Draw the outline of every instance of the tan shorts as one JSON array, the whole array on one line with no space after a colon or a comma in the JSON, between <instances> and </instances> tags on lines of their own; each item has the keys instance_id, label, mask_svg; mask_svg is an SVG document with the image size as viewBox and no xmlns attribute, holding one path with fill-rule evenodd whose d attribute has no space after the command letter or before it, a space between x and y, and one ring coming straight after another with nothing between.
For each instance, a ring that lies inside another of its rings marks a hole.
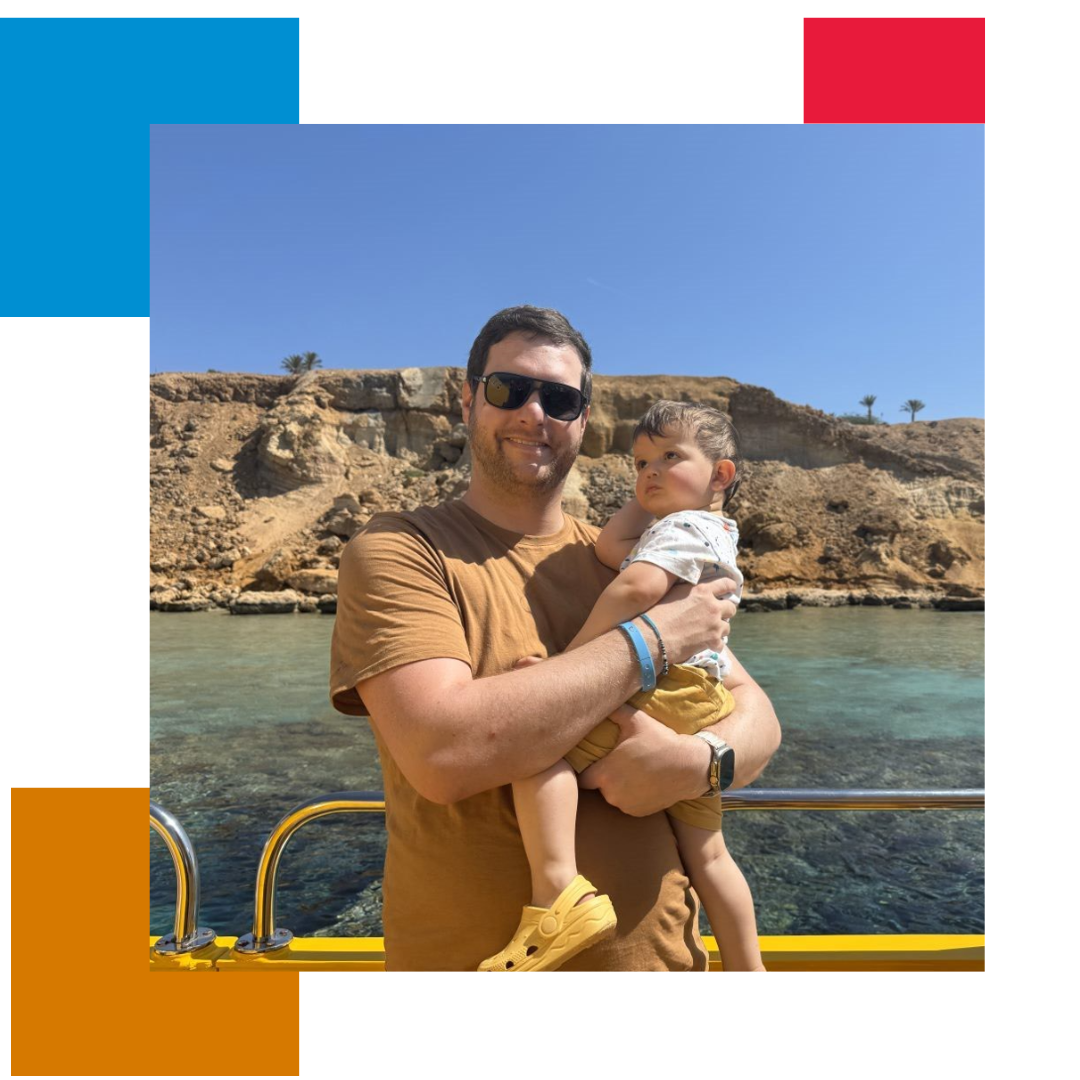
<instances>
[{"instance_id":1,"label":"tan shorts","mask_svg":"<svg viewBox=\"0 0 1080 1080\"><path fill-rule=\"evenodd\" d=\"M697 667L675 665L659 682L653 691L636 693L627 703L643 711L679 734L692 734L712 725L733 711L734 699L728 690ZM566 760L579 773L612 750L618 741L619 727L613 720L605 719L566 755ZM710 796L680 802L669 808L668 814L688 824L712 831L721 830L721 796Z\"/></svg>"}]
</instances>

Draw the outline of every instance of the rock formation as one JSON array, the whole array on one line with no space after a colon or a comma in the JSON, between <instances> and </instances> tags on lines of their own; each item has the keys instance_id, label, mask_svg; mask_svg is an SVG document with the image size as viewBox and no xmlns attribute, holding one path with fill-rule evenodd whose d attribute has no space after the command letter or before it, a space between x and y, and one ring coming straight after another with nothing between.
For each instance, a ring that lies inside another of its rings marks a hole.
<instances>
[{"instance_id":1,"label":"rock formation","mask_svg":"<svg viewBox=\"0 0 1080 1080\"><path fill-rule=\"evenodd\" d=\"M459 496L468 483L469 457L460 409L463 369L442 367L380 371L316 371L300 376L163 374L151 378L151 605L161 610L186 611L217 605L238 612L333 611L339 553L345 542L375 512L429 504ZM874 426L853 425L804 406L784 402L767 390L722 378L598 376L581 454L568 482L563 503L569 512L599 524L632 493L633 476L628 454L634 424L650 402L660 397L703 402L728 411L740 432L746 466L742 488L729 508L741 529L741 557L749 608L849 602L935 603L947 607L981 606L984 564L983 420L961 419Z\"/></svg>"}]
</instances>

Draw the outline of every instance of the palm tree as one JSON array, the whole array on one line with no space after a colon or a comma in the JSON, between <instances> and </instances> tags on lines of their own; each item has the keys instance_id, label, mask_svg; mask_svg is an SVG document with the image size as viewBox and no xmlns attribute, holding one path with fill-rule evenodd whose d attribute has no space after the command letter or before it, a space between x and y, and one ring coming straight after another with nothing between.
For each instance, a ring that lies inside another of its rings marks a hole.
<instances>
[{"instance_id":1,"label":"palm tree","mask_svg":"<svg viewBox=\"0 0 1080 1080\"><path fill-rule=\"evenodd\" d=\"M878 400L874 394L869 394L860 400L859 404L866 407L868 411L868 423L873 423L872 405Z\"/></svg>"},{"instance_id":2,"label":"palm tree","mask_svg":"<svg viewBox=\"0 0 1080 1080\"><path fill-rule=\"evenodd\" d=\"M911 414L911 422L914 422L915 416L917 412L925 408L925 403L917 399L910 399L905 402L900 411L905 411Z\"/></svg>"},{"instance_id":3,"label":"palm tree","mask_svg":"<svg viewBox=\"0 0 1080 1080\"><path fill-rule=\"evenodd\" d=\"M312 371L314 368L322 366L322 361L315 352L306 352L303 356L304 371Z\"/></svg>"},{"instance_id":4,"label":"palm tree","mask_svg":"<svg viewBox=\"0 0 1080 1080\"><path fill-rule=\"evenodd\" d=\"M281 366L289 373L297 376L306 370L304 357L298 354L294 354L282 360Z\"/></svg>"}]
</instances>

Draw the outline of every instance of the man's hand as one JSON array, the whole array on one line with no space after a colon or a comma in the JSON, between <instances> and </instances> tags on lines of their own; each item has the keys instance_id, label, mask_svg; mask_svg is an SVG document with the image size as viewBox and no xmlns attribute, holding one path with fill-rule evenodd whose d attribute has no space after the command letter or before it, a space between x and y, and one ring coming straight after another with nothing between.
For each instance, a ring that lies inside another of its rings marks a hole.
<instances>
[{"instance_id":1,"label":"man's hand","mask_svg":"<svg viewBox=\"0 0 1080 1080\"><path fill-rule=\"evenodd\" d=\"M710 750L704 740L677 734L642 711L623 704L610 718L620 727L620 739L614 750L579 774L581 788L598 789L609 804L632 816L646 816L664 809L679 801L701 797L708 785Z\"/></svg>"},{"instance_id":2,"label":"man's hand","mask_svg":"<svg viewBox=\"0 0 1080 1080\"><path fill-rule=\"evenodd\" d=\"M719 652L726 644L730 629L730 620L738 609L734 602L723 598L737 590L736 582L728 578L719 578L692 586L685 584L676 585L670 589L665 597L649 611L665 642L670 663L682 663L701 649L713 649Z\"/></svg>"}]
</instances>

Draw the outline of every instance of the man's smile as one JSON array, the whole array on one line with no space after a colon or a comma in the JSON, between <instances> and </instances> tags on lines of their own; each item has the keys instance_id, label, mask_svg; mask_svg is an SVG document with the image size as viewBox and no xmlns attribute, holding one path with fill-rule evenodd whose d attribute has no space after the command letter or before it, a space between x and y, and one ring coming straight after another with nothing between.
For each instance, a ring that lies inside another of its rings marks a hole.
<instances>
[{"instance_id":1,"label":"man's smile","mask_svg":"<svg viewBox=\"0 0 1080 1080\"><path fill-rule=\"evenodd\" d=\"M503 441L521 447L537 450L547 448L548 444L542 440L528 439L519 437L507 436L503 436Z\"/></svg>"}]
</instances>

